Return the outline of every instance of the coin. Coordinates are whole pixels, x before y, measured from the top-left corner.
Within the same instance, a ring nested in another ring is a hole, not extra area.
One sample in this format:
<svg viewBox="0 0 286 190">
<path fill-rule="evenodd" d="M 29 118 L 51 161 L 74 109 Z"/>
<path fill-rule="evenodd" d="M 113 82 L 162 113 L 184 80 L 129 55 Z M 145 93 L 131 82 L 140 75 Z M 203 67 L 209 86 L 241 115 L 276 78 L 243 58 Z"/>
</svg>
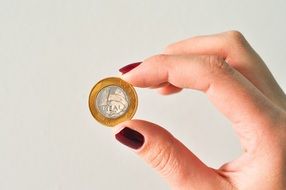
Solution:
<svg viewBox="0 0 286 190">
<path fill-rule="evenodd" d="M 93 87 L 90 93 L 89 98 L 89 108 L 93 117 L 99 122 L 104 125 L 112 127 L 124 121 L 132 119 L 137 109 L 138 101 L 137 94 L 133 86 L 120 78 L 116 77 L 110 77 L 101 80 Z"/>
</svg>

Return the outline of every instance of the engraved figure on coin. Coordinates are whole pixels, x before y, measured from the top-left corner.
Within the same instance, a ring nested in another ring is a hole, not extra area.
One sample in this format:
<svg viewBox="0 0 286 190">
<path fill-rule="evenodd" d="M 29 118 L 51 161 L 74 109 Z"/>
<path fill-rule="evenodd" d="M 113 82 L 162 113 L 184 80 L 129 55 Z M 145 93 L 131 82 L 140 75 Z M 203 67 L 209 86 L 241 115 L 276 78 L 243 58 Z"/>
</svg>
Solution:
<svg viewBox="0 0 286 190">
<path fill-rule="evenodd" d="M 117 86 L 107 86 L 100 91 L 96 99 L 96 105 L 101 114 L 108 118 L 117 118 L 121 116 L 127 111 L 129 104 L 129 99 L 123 89 Z"/>
</svg>

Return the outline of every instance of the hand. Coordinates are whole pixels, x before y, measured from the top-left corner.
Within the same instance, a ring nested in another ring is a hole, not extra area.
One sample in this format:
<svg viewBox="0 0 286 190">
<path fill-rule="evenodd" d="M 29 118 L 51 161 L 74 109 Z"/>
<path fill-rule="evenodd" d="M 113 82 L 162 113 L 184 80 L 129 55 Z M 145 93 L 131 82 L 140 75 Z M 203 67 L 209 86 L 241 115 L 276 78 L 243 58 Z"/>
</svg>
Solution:
<svg viewBox="0 0 286 190">
<path fill-rule="evenodd" d="M 162 54 L 147 59 L 141 64 L 130 65 L 120 70 L 124 71 L 132 69 L 133 70 L 123 75 L 123 79 L 137 87 L 158 87 L 161 94 L 170 94 L 178 92 L 183 88 L 200 90 L 205 93 L 212 102 L 232 123 L 234 129 L 238 135 L 244 151 L 240 157 L 235 160 L 225 164 L 217 170 L 207 166 L 179 141 L 164 129 L 152 123 L 141 120 L 133 120 L 122 123 L 115 127 L 116 139 L 134 149 L 136 153 L 159 172 L 167 181 L 173 189 L 182 190 L 280 190 L 286 189 L 286 96 L 277 83 L 263 61 L 239 32 L 233 31 L 215 35 L 195 37 L 168 46 Z"/>
</svg>

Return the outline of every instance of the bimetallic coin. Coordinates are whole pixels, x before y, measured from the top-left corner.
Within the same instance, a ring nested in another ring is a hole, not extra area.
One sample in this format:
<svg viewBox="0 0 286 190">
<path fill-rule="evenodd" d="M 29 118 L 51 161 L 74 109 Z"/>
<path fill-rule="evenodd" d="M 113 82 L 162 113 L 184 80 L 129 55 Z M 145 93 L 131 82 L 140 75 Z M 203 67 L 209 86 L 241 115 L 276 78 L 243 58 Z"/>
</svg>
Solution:
<svg viewBox="0 0 286 190">
<path fill-rule="evenodd" d="M 138 100 L 137 99 L 137 95 L 135 90 L 132 85 L 119 78 L 115 77 L 111 77 L 102 80 L 97 83 L 93 88 L 90 93 L 89 100 L 89 107 L 92 114 L 95 119 L 99 122 L 107 126 L 111 127 L 116 125 L 124 121 L 129 120 L 133 117 L 137 109 Z"/>
</svg>

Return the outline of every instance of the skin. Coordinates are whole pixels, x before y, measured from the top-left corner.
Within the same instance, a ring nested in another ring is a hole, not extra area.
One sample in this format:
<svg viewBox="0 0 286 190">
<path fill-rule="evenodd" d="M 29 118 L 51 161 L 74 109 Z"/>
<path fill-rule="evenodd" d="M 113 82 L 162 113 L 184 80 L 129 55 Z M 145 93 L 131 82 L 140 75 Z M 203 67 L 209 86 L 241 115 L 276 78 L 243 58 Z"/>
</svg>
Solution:
<svg viewBox="0 0 286 190">
<path fill-rule="evenodd" d="M 286 189 L 286 96 L 277 83 L 261 58 L 251 47 L 240 32 L 233 31 L 207 36 L 200 36 L 188 39 L 169 45 L 162 54 L 153 56 L 147 59 L 139 66 L 121 77 L 136 87 L 144 87 L 158 88 L 161 94 L 171 94 L 179 92 L 183 89 L 194 89 L 204 92 L 212 103 L 231 121 L 233 128 L 238 135 L 243 149 L 242 155 L 235 160 L 225 164 L 218 169 L 209 168 L 185 146 L 163 128 L 150 122 L 141 120 L 130 120 L 115 127 L 115 133 L 119 132 L 123 127 L 128 127 L 141 133 L 145 138 L 145 142 L 141 148 L 134 151 L 152 167 L 156 169 L 162 177 L 166 179 L 172 189 L 179 190 L 280 190 Z"/>
</svg>

